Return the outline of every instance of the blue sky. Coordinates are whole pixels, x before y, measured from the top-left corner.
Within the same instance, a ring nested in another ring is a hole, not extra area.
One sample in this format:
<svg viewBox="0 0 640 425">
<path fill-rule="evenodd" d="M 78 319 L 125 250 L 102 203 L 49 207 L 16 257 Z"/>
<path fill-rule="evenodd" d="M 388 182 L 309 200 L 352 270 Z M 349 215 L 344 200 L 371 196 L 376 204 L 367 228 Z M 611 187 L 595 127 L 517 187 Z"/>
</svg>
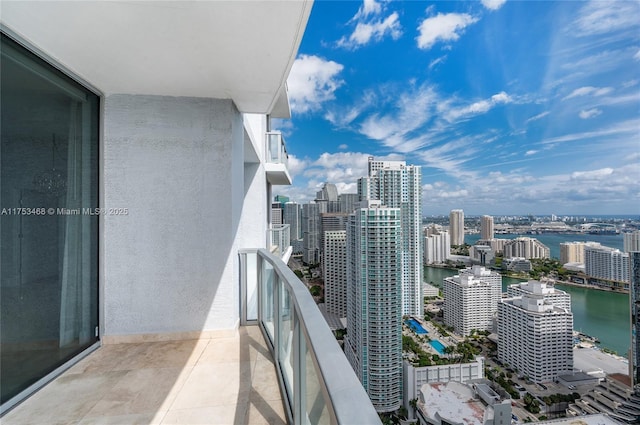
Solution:
<svg viewBox="0 0 640 425">
<path fill-rule="evenodd" d="M 356 179 L 366 174 L 367 157 L 402 159 L 423 168 L 423 215 L 446 214 L 453 208 L 463 208 L 467 214 L 640 214 L 640 1 L 505 1 L 501 0 L 424 2 L 414 1 L 315 1 L 297 57 L 288 80 L 293 119 L 274 123 L 285 135 L 294 185 L 275 187 L 273 193 L 287 195 L 299 203 L 311 200 L 324 181 L 336 184 L 340 193 L 356 191 Z"/>
</svg>

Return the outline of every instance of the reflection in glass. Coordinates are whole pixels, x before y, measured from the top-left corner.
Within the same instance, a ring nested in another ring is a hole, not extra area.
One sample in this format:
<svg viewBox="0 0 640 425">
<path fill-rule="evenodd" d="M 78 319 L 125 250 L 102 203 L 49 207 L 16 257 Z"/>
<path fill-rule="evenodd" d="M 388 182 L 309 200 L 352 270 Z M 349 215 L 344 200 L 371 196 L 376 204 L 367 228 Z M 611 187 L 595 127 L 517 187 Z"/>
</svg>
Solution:
<svg viewBox="0 0 640 425">
<path fill-rule="evenodd" d="M 94 213 L 98 205 L 98 138 L 99 98 L 17 44 L 3 34 L 1 42 L 1 93 L 0 208 L 2 212 L 0 223 L 0 324 L 1 328 L 0 373 L 2 377 L 1 402 L 5 402 L 92 344 L 97 340 L 98 219 Z"/>
</svg>

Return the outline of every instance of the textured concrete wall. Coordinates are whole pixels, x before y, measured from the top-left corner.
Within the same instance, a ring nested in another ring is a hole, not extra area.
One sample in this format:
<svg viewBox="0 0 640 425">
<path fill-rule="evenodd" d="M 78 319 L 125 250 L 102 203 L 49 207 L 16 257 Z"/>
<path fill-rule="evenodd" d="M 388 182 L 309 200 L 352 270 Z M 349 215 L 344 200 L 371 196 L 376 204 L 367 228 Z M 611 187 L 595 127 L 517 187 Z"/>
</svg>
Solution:
<svg viewBox="0 0 640 425">
<path fill-rule="evenodd" d="M 255 244 L 257 237 L 239 237 L 246 190 L 243 151 L 245 133 L 241 116 L 230 100 L 126 95 L 111 95 L 105 99 L 103 196 L 105 208 L 128 208 L 128 214 L 121 216 L 106 214 L 104 218 L 103 251 L 103 335 L 121 335 L 227 329 L 234 327 L 238 320 L 238 248 L 247 243 Z"/>
</svg>

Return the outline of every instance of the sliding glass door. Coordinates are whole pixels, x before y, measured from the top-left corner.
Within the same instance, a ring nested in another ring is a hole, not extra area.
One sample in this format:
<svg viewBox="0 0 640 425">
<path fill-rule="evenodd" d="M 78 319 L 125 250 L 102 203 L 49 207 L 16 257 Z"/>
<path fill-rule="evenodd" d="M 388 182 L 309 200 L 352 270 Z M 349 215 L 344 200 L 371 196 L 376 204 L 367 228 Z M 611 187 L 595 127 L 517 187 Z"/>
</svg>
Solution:
<svg viewBox="0 0 640 425">
<path fill-rule="evenodd" d="M 0 351 L 1 400 L 3 404 L 96 341 L 98 320 L 98 199 L 99 97 L 2 34 L 0 76 L 1 80 L 0 219 Z"/>
</svg>

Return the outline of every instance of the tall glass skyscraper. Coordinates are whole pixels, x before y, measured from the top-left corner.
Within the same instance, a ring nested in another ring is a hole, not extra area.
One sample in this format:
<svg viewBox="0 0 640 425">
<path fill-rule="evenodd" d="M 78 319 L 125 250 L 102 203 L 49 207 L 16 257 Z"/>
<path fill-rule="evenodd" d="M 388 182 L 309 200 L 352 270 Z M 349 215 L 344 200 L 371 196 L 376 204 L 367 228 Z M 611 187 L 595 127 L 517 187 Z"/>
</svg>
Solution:
<svg viewBox="0 0 640 425">
<path fill-rule="evenodd" d="M 361 178 L 358 182 L 359 197 L 363 200 L 380 200 L 381 204 L 389 208 L 399 208 L 401 212 L 401 242 L 399 247 L 400 253 L 402 288 L 402 315 L 422 315 L 423 311 L 422 286 L 422 278 L 423 272 L 422 263 L 421 223 L 422 207 L 421 166 L 407 165 L 405 161 L 375 161 L 373 157 L 369 157 L 368 169 L 369 173 L 368 177 Z"/>
<path fill-rule="evenodd" d="M 367 201 L 351 215 L 347 224 L 347 318 L 348 328 L 345 344 L 345 354 L 363 385 L 376 409 L 380 412 L 389 412 L 400 408 L 402 396 L 402 329 L 401 320 L 402 286 L 401 223 L 401 208 L 386 208 L 378 201 Z"/>
<path fill-rule="evenodd" d="M 638 329 L 640 329 L 640 251 L 634 251 L 629 253 L 630 265 L 630 303 L 631 325 L 631 349 L 629 365 L 631 380 L 634 387 L 640 389 L 640 340 L 638 337 Z"/>
</svg>

